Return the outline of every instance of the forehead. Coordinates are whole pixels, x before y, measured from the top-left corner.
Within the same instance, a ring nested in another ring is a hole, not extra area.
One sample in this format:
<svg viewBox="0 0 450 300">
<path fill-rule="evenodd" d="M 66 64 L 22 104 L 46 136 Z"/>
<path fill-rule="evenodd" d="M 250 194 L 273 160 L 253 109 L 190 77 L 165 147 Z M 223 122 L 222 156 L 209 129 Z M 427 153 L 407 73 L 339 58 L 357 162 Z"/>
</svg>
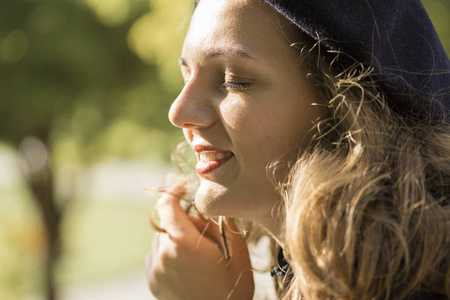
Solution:
<svg viewBox="0 0 450 300">
<path fill-rule="evenodd" d="M 286 33 L 288 30 L 288 21 L 269 6 L 262 1 L 242 0 L 201 0 L 193 15 L 187 36 L 185 42 L 185 50 L 191 48 L 195 48 L 195 50 L 206 50 L 211 47 L 218 48 L 232 48 L 237 52 L 244 52 L 244 47 L 246 52 L 256 52 L 269 46 L 278 48 L 280 44 L 289 45 Z"/>
</svg>

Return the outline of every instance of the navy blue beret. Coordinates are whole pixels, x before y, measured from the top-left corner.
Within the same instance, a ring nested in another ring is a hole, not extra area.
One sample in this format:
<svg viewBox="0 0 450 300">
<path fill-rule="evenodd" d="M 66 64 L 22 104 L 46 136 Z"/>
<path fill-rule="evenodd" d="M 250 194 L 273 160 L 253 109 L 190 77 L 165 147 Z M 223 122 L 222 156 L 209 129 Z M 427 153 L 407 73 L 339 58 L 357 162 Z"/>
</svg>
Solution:
<svg viewBox="0 0 450 300">
<path fill-rule="evenodd" d="M 328 49 L 341 51 L 347 55 L 340 55 L 339 61 L 344 64 L 354 62 L 350 61 L 350 57 L 367 66 L 373 66 L 378 74 L 378 80 L 381 88 L 386 95 L 390 106 L 400 114 L 418 119 L 423 118 L 431 113 L 439 119 L 445 118 L 450 122 L 450 63 L 433 26 L 420 0 L 264 0 L 270 5 L 310 36 Z"/>
</svg>

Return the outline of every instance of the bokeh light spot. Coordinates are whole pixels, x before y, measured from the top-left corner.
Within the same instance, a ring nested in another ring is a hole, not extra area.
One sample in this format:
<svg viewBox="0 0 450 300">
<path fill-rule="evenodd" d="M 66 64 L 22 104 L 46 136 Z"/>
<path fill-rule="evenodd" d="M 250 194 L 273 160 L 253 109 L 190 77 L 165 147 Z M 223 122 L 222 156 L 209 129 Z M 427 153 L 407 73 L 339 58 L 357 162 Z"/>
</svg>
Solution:
<svg viewBox="0 0 450 300">
<path fill-rule="evenodd" d="M 127 19 L 129 14 L 130 8 L 129 1 L 125 0 L 86 0 L 86 2 L 90 8 L 94 11 L 98 18 L 103 24 L 107 26 L 114 27 L 122 25 Z"/>
<path fill-rule="evenodd" d="M 11 62 L 16 62 L 21 60 L 27 52 L 29 44 L 29 40 L 23 31 L 16 29 L 8 34 L 1 43 L 0 48 L 0 56 L 3 61 L 13 63 Z"/>
</svg>

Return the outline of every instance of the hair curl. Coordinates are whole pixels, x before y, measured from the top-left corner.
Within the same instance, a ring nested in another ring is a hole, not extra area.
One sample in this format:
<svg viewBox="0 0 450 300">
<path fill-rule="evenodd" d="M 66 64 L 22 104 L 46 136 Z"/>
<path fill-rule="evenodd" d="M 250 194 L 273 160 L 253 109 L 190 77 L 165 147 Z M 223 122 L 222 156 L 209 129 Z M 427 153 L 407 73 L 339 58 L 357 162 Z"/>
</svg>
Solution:
<svg viewBox="0 0 450 300">
<path fill-rule="evenodd" d="M 326 100 L 332 117 L 317 124 L 317 133 L 309 149 L 302 153 L 292 168 L 288 179 L 281 189 L 286 205 L 285 239 L 287 255 L 293 270 L 293 278 L 285 289 L 283 299 L 299 299 L 300 295 L 307 299 L 402 299 L 418 291 L 428 291 L 443 294 L 450 297 L 450 126 L 442 122 L 416 122 L 391 110 L 381 90 L 377 84 L 375 72 L 370 68 L 357 63 L 349 67 L 339 66 L 339 53 L 321 53 L 318 42 L 310 47 L 306 46 L 301 47 L 302 64 L 309 67 L 308 76 L 315 82 Z"/>
</svg>

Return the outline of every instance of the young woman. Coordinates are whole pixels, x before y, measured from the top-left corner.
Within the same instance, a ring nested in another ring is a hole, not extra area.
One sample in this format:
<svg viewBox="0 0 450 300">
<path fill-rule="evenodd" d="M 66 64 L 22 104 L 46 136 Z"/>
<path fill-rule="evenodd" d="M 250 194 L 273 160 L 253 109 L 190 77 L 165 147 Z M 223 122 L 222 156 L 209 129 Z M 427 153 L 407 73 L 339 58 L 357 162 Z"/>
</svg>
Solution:
<svg viewBox="0 0 450 300">
<path fill-rule="evenodd" d="M 179 65 L 186 85 L 170 109 L 169 120 L 181 128 L 198 161 L 195 167 L 199 180 L 194 199 L 198 214 L 190 215 L 180 206 L 180 199 L 190 192 L 182 182 L 167 188 L 156 205 L 161 224 L 146 266 L 150 289 L 158 299 L 253 299 L 254 285 L 246 238 L 248 234 L 239 220 L 246 220 L 262 228 L 274 239 L 280 250 L 273 273 L 278 279 L 279 298 L 286 299 L 447 299 L 450 295 L 450 131 L 448 123 L 450 104 L 450 64 L 419 0 L 315 1 L 202 0 L 197 3 L 183 47 Z"/>
</svg>

